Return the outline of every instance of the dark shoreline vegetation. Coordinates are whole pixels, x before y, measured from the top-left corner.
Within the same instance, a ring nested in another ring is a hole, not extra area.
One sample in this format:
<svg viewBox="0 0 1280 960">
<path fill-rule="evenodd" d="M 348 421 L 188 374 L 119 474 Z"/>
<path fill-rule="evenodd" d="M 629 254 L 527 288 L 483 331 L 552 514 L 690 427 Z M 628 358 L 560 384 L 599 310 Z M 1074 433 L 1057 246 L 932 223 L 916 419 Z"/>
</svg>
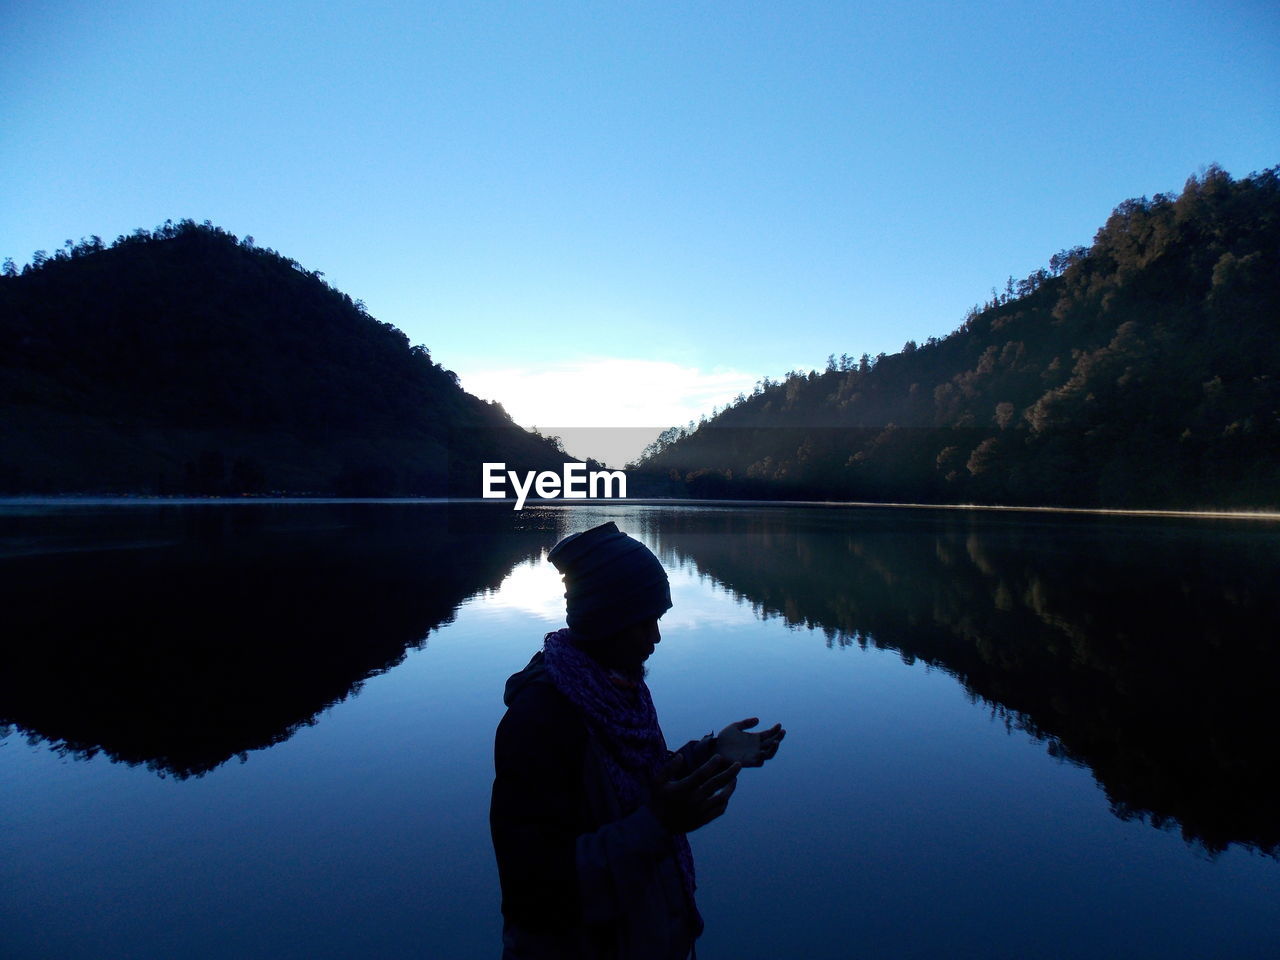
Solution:
<svg viewBox="0 0 1280 960">
<path fill-rule="evenodd" d="M 364 307 L 291 259 L 210 225 L 184 221 L 118 238 L 108 247 L 97 236 L 48 256 L 41 252 L 19 273 L 9 260 L 0 281 L 0 494 L 76 493 L 231 496 L 263 493 L 355 497 L 447 494 L 451 483 L 473 482 L 484 459 L 503 459 L 519 469 L 555 469 L 566 459 L 558 442 L 516 426 L 499 404 L 485 402 L 463 391 L 456 377 L 395 327 L 372 318 Z"/>
<path fill-rule="evenodd" d="M 653 478 L 637 489 L 679 488 L 691 496 L 1188 509 L 1277 508 L 1280 503 L 1280 187 L 1276 167 L 1239 182 L 1212 168 L 1188 181 L 1182 193 L 1127 201 L 1118 207 L 1089 247 L 1063 251 L 1023 281 L 1010 280 L 948 337 L 908 343 L 895 356 L 830 357 L 825 372 L 794 371 L 779 383 L 763 379 L 754 391 L 703 422 L 667 430 L 636 465 Z"/>
<path fill-rule="evenodd" d="M 696 423 L 666 431 L 629 472 L 630 496 L 1198 510 L 1280 509 L 1280 182 L 1277 167 L 1238 181 L 1213 166 L 1180 193 L 1122 202 L 1089 246 L 1063 251 L 1022 282 L 1011 279 L 953 333 L 889 356 L 830 357 L 825 371 L 794 372 Z M 555 469 L 567 459 L 557 440 L 522 430 L 497 405 L 470 396 L 429 352 L 291 259 L 213 226 L 187 220 L 103 242 L 96 236 L 35 257 L 22 269 L 6 260 L 0 292 L 0 494 L 302 495 L 364 497 L 479 495 L 480 462 L 500 460 L 521 471 Z"/>
</svg>

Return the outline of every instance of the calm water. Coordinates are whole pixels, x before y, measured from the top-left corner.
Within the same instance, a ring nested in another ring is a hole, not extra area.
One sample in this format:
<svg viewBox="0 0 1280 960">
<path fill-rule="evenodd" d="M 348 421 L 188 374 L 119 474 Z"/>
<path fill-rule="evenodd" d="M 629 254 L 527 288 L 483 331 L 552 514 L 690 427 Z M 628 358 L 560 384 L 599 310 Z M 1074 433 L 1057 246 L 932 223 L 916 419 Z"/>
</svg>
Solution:
<svg viewBox="0 0 1280 960">
<path fill-rule="evenodd" d="M 479 958 L 498 956 L 499 894 L 486 823 L 492 746 L 503 683 L 562 620 L 561 586 L 544 553 L 562 535 L 610 519 L 654 548 L 670 571 L 674 597 L 649 679 L 668 738 L 676 744 L 751 714 L 790 730 L 779 756 L 762 770 L 745 770 L 727 816 L 693 835 L 706 928 L 700 958 L 984 957 L 1274 957 L 1280 954 L 1280 721 L 1280 526 L 1235 521 L 1106 519 L 828 508 L 558 507 L 513 512 L 504 505 L 253 504 L 0 507 L 0 956 L 7 958 Z"/>
</svg>

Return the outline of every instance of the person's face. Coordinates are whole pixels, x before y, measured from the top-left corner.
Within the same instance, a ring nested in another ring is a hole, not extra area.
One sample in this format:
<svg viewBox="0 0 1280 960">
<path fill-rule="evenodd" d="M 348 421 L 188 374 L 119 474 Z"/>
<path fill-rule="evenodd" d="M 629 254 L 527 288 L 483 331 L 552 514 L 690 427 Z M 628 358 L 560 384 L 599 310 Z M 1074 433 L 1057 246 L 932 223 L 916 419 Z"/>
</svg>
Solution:
<svg viewBox="0 0 1280 960">
<path fill-rule="evenodd" d="M 651 656 L 661 639 L 658 620 L 655 618 L 626 627 L 602 641 L 596 651 L 596 659 L 608 666 L 631 672 L 639 672 L 643 670 L 645 661 Z"/>
</svg>

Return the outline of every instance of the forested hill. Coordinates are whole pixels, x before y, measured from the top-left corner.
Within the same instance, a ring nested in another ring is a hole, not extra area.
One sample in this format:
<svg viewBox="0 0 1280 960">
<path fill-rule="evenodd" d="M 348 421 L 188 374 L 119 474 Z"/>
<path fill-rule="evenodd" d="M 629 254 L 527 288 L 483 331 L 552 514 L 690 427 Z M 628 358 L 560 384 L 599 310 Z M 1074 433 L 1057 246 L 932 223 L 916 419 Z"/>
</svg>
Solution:
<svg viewBox="0 0 1280 960">
<path fill-rule="evenodd" d="M 689 495 L 1167 508 L 1280 508 L 1280 167 L 1237 181 L 1215 166 L 1188 181 L 1182 193 L 1123 202 L 1098 232 L 1091 247 L 1064 251 L 1051 259 L 1049 269 L 1008 285 L 950 335 L 889 356 L 831 359 L 825 372 L 792 373 L 782 382 L 761 381 L 756 390 L 700 425 L 666 431 L 639 465 L 655 479 L 649 486 Z"/>
<path fill-rule="evenodd" d="M 363 306 L 291 260 L 209 225 L 185 221 L 119 238 L 108 247 L 95 237 L 48 256 L 40 252 L 21 272 L 6 261 L 0 290 L 0 493 L 86 492 L 228 494 L 276 492 L 348 495 L 441 495 L 451 475 L 477 496 L 482 459 L 548 469 L 566 459 L 551 442 L 520 429 L 501 408 L 463 392 L 455 377 L 394 327 L 371 318 Z"/>
</svg>

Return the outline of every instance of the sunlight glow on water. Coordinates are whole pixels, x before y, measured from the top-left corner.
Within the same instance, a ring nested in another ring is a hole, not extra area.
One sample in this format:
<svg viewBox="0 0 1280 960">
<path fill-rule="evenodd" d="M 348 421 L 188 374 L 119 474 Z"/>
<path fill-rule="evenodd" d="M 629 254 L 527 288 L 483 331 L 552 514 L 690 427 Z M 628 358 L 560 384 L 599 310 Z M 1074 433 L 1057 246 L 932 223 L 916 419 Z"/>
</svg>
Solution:
<svg viewBox="0 0 1280 960">
<path fill-rule="evenodd" d="M 544 558 L 537 562 L 527 562 L 515 567 L 506 578 L 497 592 L 485 598 L 486 605 L 497 609 L 527 614 L 537 619 L 561 625 L 564 617 L 563 585 L 557 570 Z"/>
</svg>

